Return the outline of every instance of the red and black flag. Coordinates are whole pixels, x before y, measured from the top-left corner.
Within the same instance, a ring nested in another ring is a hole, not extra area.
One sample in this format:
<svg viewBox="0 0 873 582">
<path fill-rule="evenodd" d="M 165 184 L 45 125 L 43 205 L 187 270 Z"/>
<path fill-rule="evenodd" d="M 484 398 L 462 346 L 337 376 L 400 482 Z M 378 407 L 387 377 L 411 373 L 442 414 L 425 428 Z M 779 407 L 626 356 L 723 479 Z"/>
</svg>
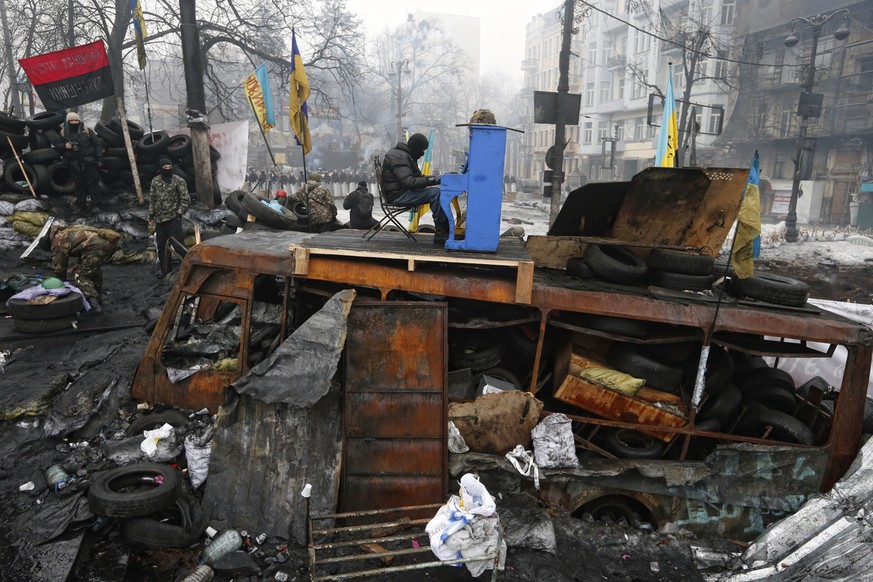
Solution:
<svg viewBox="0 0 873 582">
<path fill-rule="evenodd" d="M 103 41 L 99 40 L 89 44 L 26 58 L 19 59 L 20 64 L 27 75 L 47 110 L 57 110 L 80 105 L 101 99 L 114 94 L 114 88 L 108 59 Z"/>
</svg>

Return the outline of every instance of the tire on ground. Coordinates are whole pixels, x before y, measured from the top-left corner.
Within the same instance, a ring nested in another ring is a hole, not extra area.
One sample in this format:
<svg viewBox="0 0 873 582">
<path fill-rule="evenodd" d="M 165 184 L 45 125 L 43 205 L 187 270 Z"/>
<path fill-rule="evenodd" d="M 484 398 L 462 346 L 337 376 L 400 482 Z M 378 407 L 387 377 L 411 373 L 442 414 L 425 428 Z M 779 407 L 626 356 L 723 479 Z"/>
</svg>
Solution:
<svg viewBox="0 0 873 582">
<path fill-rule="evenodd" d="M 663 441 L 641 432 L 628 429 L 619 429 L 611 428 L 608 430 L 604 429 L 604 447 L 620 458 L 631 459 L 654 459 L 659 458 L 664 454 L 665 446 Z"/>
<path fill-rule="evenodd" d="M 581 325 L 590 329 L 618 335 L 637 338 L 647 336 L 649 329 L 649 325 L 646 321 L 623 318 L 593 314 L 584 314 L 578 319 Z"/>
<path fill-rule="evenodd" d="M 159 155 L 165 152 L 169 143 L 170 139 L 166 131 L 156 131 L 145 135 L 137 141 L 137 148 L 139 152 L 146 155 L 159 157 Z"/>
<path fill-rule="evenodd" d="M 647 385 L 660 390 L 675 393 L 679 390 L 682 378 L 682 369 L 675 367 L 669 366 L 655 360 L 642 353 L 637 349 L 629 344 L 615 343 L 609 350 L 607 354 L 607 361 L 618 370 L 635 377 L 645 379 Z"/>
<path fill-rule="evenodd" d="M 142 550 L 153 551 L 175 548 L 186 548 L 196 543 L 206 527 L 206 519 L 198 501 L 192 496 L 186 493 L 179 497 L 172 505 L 155 517 L 140 517 L 127 519 L 122 523 L 121 530 L 123 536 L 129 544 Z M 164 522 L 160 517 L 169 519 Z"/>
<path fill-rule="evenodd" d="M 26 127 L 26 121 L 15 118 L 4 112 L 0 111 L 0 129 L 12 133 L 23 134 Z"/>
<path fill-rule="evenodd" d="M 17 183 L 19 181 L 24 181 L 25 172 L 34 190 L 38 189 L 39 185 L 37 176 L 32 166 L 24 162 L 20 167 L 18 163 L 6 165 L 3 177 L 5 184 L 13 191 L 17 193 L 29 193 L 30 191 L 26 183 L 22 186 Z M 22 171 L 23 166 L 24 172 Z"/>
<path fill-rule="evenodd" d="M 709 255 L 682 251 L 663 249 L 654 249 L 650 254 L 647 261 L 649 268 L 674 273 L 690 275 L 710 275 L 713 267 L 714 261 L 713 257 Z"/>
<path fill-rule="evenodd" d="M 143 128 L 139 125 L 127 119 L 128 132 L 130 136 L 131 140 L 135 141 L 140 139 L 145 133 Z M 113 118 L 105 124 L 109 129 L 121 136 L 123 140 L 123 129 L 120 122 L 117 118 Z"/>
<path fill-rule="evenodd" d="M 796 307 L 802 307 L 806 304 L 809 293 L 809 286 L 802 281 L 769 273 L 760 273 L 746 279 L 739 279 L 738 284 L 740 292 L 747 297 L 761 301 L 775 304 Z"/>
<path fill-rule="evenodd" d="M 48 168 L 50 184 L 53 191 L 58 194 L 69 194 L 74 193 L 76 188 L 75 183 L 75 179 L 71 169 L 67 164 L 61 161 L 58 161 L 51 164 Z"/>
<path fill-rule="evenodd" d="M 234 190 L 226 197 L 224 202 L 226 207 L 237 215 L 243 210 L 242 205 L 242 200 L 246 193 L 244 190 Z"/>
<path fill-rule="evenodd" d="M 647 267 L 645 261 L 640 257 L 624 247 L 608 245 L 592 245 L 587 247 L 583 256 L 586 263 L 597 275 L 609 281 L 621 284 L 637 284 L 642 282 L 645 278 Z"/>
<path fill-rule="evenodd" d="M 713 278 L 711 274 L 697 275 L 677 273 L 650 268 L 647 274 L 647 279 L 649 283 L 657 287 L 680 291 L 704 291 L 712 288 Z"/>
<path fill-rule="evenodd" d="M 478 385 L 479 380 L 486 375 L 513 384 L 517 390 L 522 389 L 522 383 L 516 374 L 502 367 L 494 367 L 475 373 L 473 379 L 475 385 Z"/>
<path fill-rule="evenodd" d="M 26 125 L 32 129 L 40 129 L 44 130 L 49 129 L 55 129 L 64 123 L 65 118 L 65 114 L 63 111 L 55 112 L 49 112 L 45 111 L 36 114 L 26 120 Z"/>
<path fill-rule="evenodd" d="M 9 140 L 16 149 L 16 150 L 21 151 L 29 146 L 29 136 L 11 132 L 0 129 L 0 143 L 2 143 L 4 147 L 8 146 Z"/>
<path fill-rule="evenodd" d="M 793 393 L 778 385 L 765 385 L 752 391 L 743 391 L 743 398 L 746 403 L 758 403 L 770 409 L 789 414 L 794 414 L 796 407 L 796 400 Z"/>
<path fill-rule="evenodd" d="M 69 316 L 65 317 L 46 319 L 13 319 L 13 328 L 17 331 L 24 333 L 31 333 L 35 334 L 55 332 L 73 328 L 71 327 L 76 317 Z"/>
<path fill-rule="evenodd" d="M 171 157 L 178 159 L 191 153 L 192 149 L 192 141 L 190 136 L 183 134 L 171 136 L 166 151 Z"/>
<path fill-rule="evenodd" d="M 115 131 L 99 120 L 95 125 L 94 128 L 95 133 L 99 136 L 110 146 L 120 146 L 124 145 L 124 139 L 121 133 Z"/>
<path fill-rule="evenodd" d="M 814 442 L 814 436 L 810 428 L 802 422 L 788 414 L 770 409 L 760 404 L 752 403 L 738 421 L 734 433 L 740 435 L 761 438 L 769 426 L 770 430 L 768 437 L 769 439 L 812 446 Z"/>
<path fill-rule="evenodd" d="M 135 517 L 148 515 L 167 507 L 177 499 L 181 492 L 181 480 L 177 471 L 169 466 L 155 463 L 141 463 L 116 468 L 98 473 L 94 476 L 88 492 L 88 499 L 91 510 L 96 514 L 111 517 Z M 145 485 L 149 488 L 130 491 L 126 489 L 138 485 Z"/>
<path fill-rule="evenodd" d="M 582 279 L 590 279 L 594 278 L 594 274 L 592 270 L 584 261 L 583 257 L 572 257 L 567 260 L 566 271 L 567 275 Z"/>
<path fill-rule="evenodd" d="M 151 430 L 162 426 L 166 423 L 174 427 L 186 427 L 190 422 L 188 416 L 182 412 L 177 410 L 167 410 L 143 415 L 135 419 L 126 430 L 127 435 L 138 435 L 147 430 Z"/>
<path fill-rule="evenodd" d="M 34 149 L 22 155 L 23 161 L 29 164 L 47 164 L 59 159 L 61 157 L 59 152 L 53 148 L 45 148 L 41 149 Z"/>
<path fill-rule="evenodd" d="M 256 217 L 257 220 L 267 225 L 277 229 L 286 230 L 290 230 L 297 226 L 296 216 L 289 210 L 284 208 L 279 212 L 266 205 L 261 203 L 260 199 L 251 193 L 246 193 L 242 200 L 242 207 L 250 214 Z"/>
</svg>

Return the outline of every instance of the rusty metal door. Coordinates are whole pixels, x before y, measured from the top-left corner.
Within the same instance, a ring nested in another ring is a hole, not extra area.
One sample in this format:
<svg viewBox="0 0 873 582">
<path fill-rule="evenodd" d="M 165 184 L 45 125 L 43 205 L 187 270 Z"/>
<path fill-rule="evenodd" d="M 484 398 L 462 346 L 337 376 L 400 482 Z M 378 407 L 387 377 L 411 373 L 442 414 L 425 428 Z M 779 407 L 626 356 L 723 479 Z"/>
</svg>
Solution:
<svg viewBox="0 0 873 582">
<path fill-rule="evenodd" d="M 344 439 L 341 496 L 341 509 L 345 512 L 445 502 L 447 491 L 447 309 L 445 303 L 405 302 L 360 304 L 356 302 L 349 315 L 349 327 L 345 350 L 345 388 L 343 434 Z"/>
</svg>

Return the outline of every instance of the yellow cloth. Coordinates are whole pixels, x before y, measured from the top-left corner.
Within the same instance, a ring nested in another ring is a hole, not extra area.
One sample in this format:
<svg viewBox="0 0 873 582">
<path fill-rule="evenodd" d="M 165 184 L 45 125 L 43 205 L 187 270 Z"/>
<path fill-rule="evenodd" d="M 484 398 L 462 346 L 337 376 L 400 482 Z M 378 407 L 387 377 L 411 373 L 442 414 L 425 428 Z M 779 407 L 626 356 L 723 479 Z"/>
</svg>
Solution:
<svg viewBox="0 0 873 582">
<path fill-rule="evenodd" d="M 754 265 L 754 241 L 761 234 L 760 201 L 759 188 L 757 184 L 749 183 L 747 187 L 746 193 L 739 210 L 736 236 L 732 258 L 732 264 L 738 278 L 745 279 L 753 275 Z"/>
<path fill-rule="evenodd" d="M 630 396 L 635 395 L 645 384 L 645 379 L 639 379 L 614 369 L 592 367 L 583 369 L 579 375 L 583 379 Z"/>
</svg>

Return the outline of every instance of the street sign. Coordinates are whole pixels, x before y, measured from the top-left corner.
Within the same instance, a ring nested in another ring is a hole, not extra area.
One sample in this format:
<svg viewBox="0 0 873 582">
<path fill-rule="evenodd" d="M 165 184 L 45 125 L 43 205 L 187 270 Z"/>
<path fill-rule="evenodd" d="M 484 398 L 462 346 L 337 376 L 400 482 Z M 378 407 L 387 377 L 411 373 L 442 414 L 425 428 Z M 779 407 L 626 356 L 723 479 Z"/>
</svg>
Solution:
<svg viewBox="0 0 873 582">
<path fill-rule="evenodd" d="M 565 125 L 578 125 L 579 121 L 579 115 L 581 104 L 581 94 L 560 94 L 556 92 L 534 91 L 534 123 L 553 124 L 558 123 L 559 96 L 563 96 L 563 101 L 561 109 L 564 113 L 562 121 Z"/>
</svg>

